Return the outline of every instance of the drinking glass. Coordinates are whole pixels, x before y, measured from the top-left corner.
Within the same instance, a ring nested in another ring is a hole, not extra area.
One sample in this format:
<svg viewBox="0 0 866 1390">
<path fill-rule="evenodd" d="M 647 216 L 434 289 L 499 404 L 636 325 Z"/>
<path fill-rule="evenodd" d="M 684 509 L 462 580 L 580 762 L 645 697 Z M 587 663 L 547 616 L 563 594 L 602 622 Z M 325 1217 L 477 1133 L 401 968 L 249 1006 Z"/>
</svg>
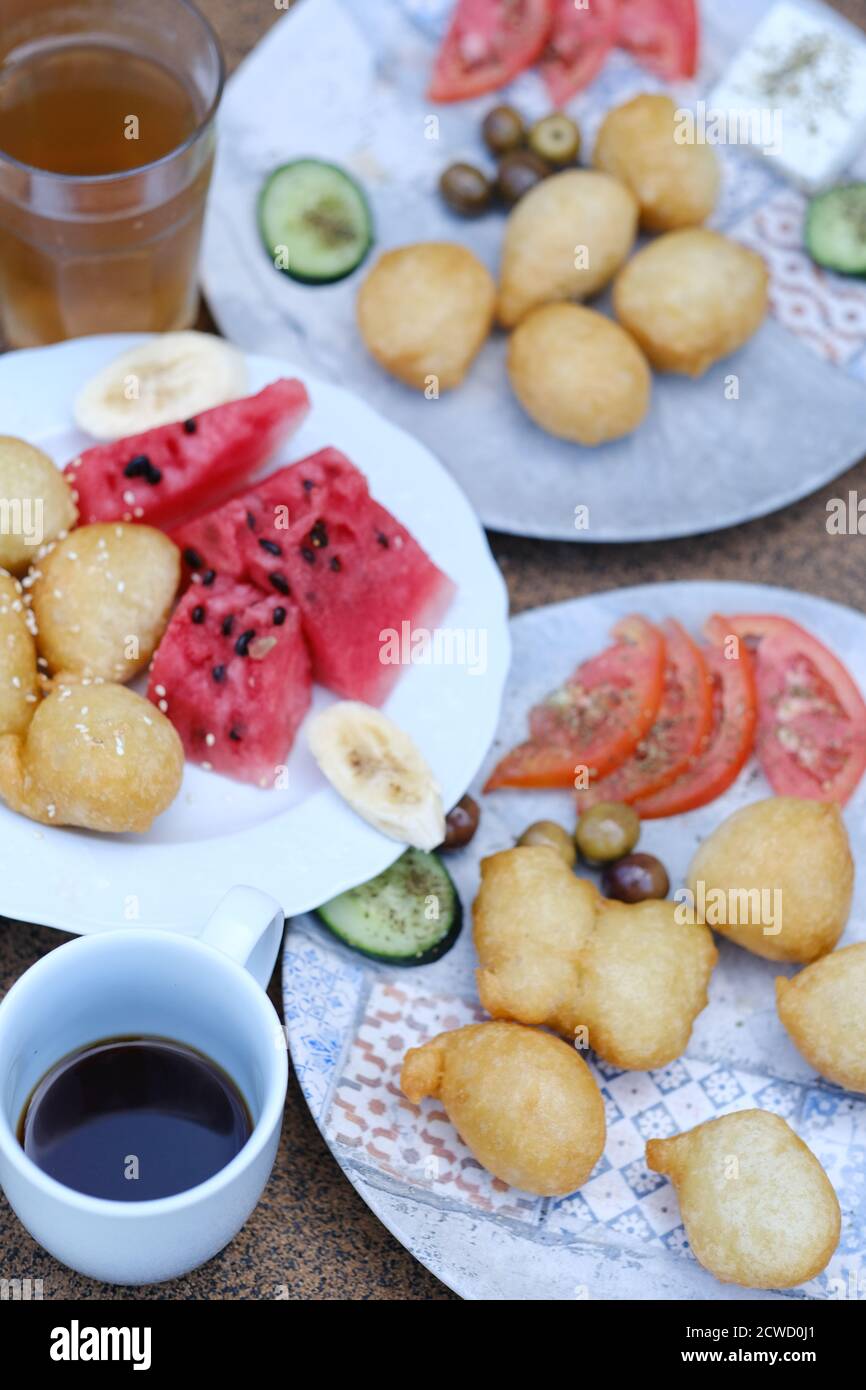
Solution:
<svg viewBox="0 0 866 1390">
<path fill-rule="evenodd" d="M 165 331 L 191 326 L 198 312 L 197 269 L 202 223 L 215 146 L 214 120 L 224 81 L 223 59 L 216 36 L 205 18 L 186 0 L 4 0 L 0 9 L 0 328 L 8 346 L 31 347 L 81 335 L 126 331 Z M 110 88 L 113 116 L 101 118 L 97 96 Z M 34 91 L 42 105 L 32 106 Z"/>
</svg>

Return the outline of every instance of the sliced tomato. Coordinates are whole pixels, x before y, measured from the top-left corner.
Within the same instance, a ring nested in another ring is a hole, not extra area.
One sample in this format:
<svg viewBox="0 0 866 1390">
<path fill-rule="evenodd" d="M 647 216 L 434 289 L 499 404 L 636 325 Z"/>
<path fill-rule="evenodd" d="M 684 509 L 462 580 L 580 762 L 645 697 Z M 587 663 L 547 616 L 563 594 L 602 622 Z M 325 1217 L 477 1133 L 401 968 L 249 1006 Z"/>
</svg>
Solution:
<svg viewBox="0 0 866 1390">
<path fill-rule="evenodd" d="M 706 664 L 699 648 L 677 621 L 669 620 L 663 626 L 667 656 L 662 700 L 654 723 L 631 755 L 613 772 L 577 795 L 578 809 L 582 811 L 601 801 L 631 802 L 667 787 L 686 770 L 705 743 L 713 723 L 713 687 Z"/>
<path fill-rule="evenodd" d="M 857 686 L 847 669 L 817 638 L 790 619 L 768 615 L 746 615 L 732 618 L 732 629 L 755 653 L 758 706 L 757 754 L 766 777 L 777 794 L 846 804 L 866 769 L 866 705 Z"/>
<path fill-rule="evenodd" d="M 693 77 L 697 69 L 699 25 L 696 0 L 619 0 L 619 20 L 618 45 L 628 51 L 647 69 L 667 81 Z"/>
<path fill-rule="evenodd" d="M 469 99 L 494 91 L 508 83 L 537 60 L 547 42 L 552 20 L 552 0 L 458 0 L 450 25 L 436 59 L 433 74 L 427 94 L 431 100 L 444 103 Z"/>
<path fill-rule="evenodd" d="M 618 37 L 620 0 L 588 0 L 581 8 L 572 0 L 553 0 L 553 18 L 550 36 L 539 66 L 551 99 L 556 106 L 563 106 L 579 91 L 586 87 L 596 77 Z"/>
<path fill-rule="evenodd" d="M 619 622 L 613 630 L 614 645 L 580 665 L 567 682 L 530 711 L 530 739 L 505 755 L 488 779 L 485 791 L 503 787 L 574 787 L 578 768 L 587 768 L 591 779 L 608 775 L 628 757 L 653 724 L 661 701 L 664 681 L 665 643 L 661 630 L 635 614 Z"/>
<path fill-rule="evenodd" d="M 734 652 L 729 649 L 729 638 L 734 632 L 731 620 L 715 615 L 704 626 L 708 642 L 703 653 L 713 686 L 713 722 L 704 750 L 695 757 L 688 769 L 666 788 L 635 801 L 635 808 L 642 819 L 655 819 L 679 814 L 710 803 L 724 792 L 735 780 L 748 758 L 754 745 L 757 714 L 755 681 L 752 658 L 746 645 L 742 642 Z"/>
</svg>

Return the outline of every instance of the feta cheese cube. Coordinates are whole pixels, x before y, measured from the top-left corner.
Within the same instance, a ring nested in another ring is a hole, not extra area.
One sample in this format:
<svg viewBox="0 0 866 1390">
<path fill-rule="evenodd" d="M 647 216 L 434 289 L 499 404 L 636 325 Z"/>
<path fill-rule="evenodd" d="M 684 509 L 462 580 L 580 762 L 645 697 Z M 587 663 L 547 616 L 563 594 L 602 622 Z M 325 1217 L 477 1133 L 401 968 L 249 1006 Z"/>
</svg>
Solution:
<svg viewBox="0 0 866 1390">
<path fill-rule="evenodd" d="M 828 12 L 802 8 L 785 0 L 773 7 L 751 35 L 711 95 L 708 105 L 713 128 L 730 143 L 744 143 L 767 156 L 777 171 L 807 192 L 815 192 L 834 184 L 866 139 L 866 45 L 854 28 Z"/>
</svg>

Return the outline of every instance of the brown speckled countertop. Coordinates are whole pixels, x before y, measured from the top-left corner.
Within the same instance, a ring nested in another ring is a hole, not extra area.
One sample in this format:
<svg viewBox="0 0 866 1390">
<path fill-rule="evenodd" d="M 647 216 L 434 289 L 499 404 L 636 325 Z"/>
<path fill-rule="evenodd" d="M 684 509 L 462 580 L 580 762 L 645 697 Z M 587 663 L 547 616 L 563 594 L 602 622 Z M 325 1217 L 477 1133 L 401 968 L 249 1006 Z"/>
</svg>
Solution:
<svg viewBox="0 0 866 1390">
<path fill-rule="evenodd" d="M 58 1264 L 29 1238 L 0 1196 L 0 1277 L 43 1279 L 43 1298 L 218 1300 L 275 1299 L 448 1299 L 454 1297 L 389 1235 L 343 1177 L 320 1136 L 293 1077 L 290 1081 L 282 1140 L 273 1175 L 261 1203 L 242 1232 L 217 1258 L 184 1279 L 143 1290 L 110 1288 L 79 1277 Z M 747 579 L 799 588 L 866 610 L 863 538 L 827 535 L 826 501 L 856 489 L 866 496 L 866 461 L 810 498 L 774 516 L 716 535 L 671 542 L 621 546 L 568 545 L 494 536 L 490 541 L 507 580 L 514 612 L 592 591 L 637 583 L 675 579 Z M 267 0 L 197 0 L 220 34 L 231 69 L 283 12 Z M 0 993 L 4 993 L 23 970 L 66 937 L 49 929 L 0 921 Z M 843 0 L 836 7 L 863 23 L 863 0 Z M 271 996 L 279 1009 L 279 991 L 272 981 Z"/>
</svg>

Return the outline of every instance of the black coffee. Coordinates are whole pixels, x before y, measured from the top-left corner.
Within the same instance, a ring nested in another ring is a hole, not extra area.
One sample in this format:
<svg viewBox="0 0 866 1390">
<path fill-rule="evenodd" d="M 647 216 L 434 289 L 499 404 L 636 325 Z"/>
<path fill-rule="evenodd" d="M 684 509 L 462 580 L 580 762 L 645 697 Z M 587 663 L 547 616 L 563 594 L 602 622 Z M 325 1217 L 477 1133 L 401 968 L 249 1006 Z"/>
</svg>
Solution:
<svg viewBox="0 0 866 1390">
<path fill-rule="evenodd" d="M 27 1155 L 45 1172 L 70 1188 L 95 1197 L 127 1201 L 140 1201 L 169 1196 L 190 1189 L 218 1172 L 235 1156 L 252 1133 L 252 1120 L 242 1095 L 230 1077 L 209 1058 L 186 1045 L 161 1038 L 111 1038 L 90 1045 L 61 1059 L 36 1086 L 21 1116 L 18 1137 Z"/>
</svg>

